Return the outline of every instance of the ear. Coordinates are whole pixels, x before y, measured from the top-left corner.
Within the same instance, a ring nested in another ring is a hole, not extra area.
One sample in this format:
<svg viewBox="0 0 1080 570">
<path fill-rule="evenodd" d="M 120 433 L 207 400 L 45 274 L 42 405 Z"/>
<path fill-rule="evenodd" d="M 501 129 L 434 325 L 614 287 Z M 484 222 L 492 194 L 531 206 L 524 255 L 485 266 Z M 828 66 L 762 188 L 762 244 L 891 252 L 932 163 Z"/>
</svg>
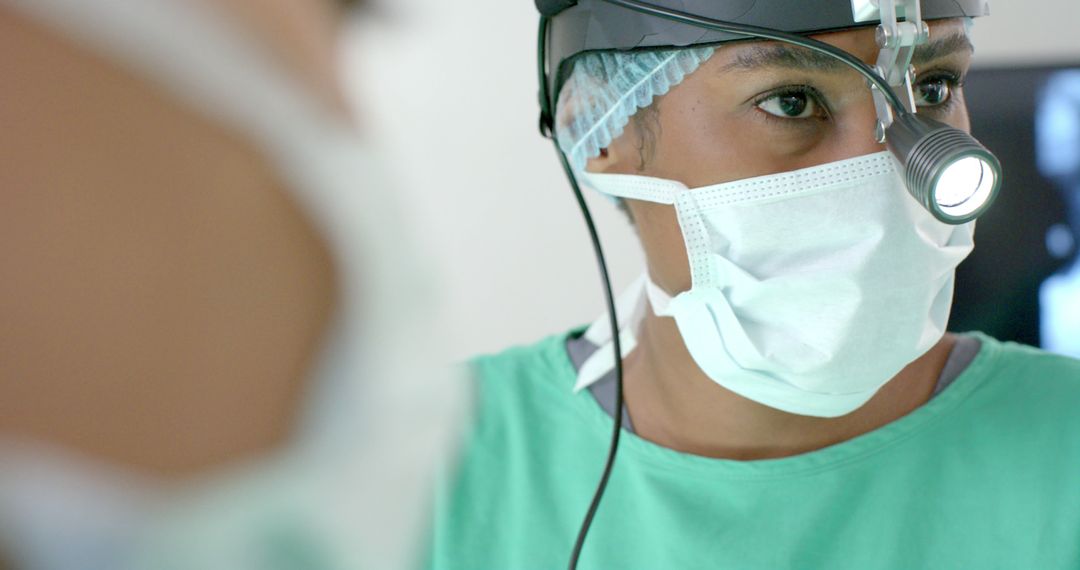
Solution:
<svg viewBox="0 0 1080 570">
<path fill-rule="evenodd" d="M 639 135 L 631 125 L 627 125 L 623 132 L 607 147 L 602 149 L 599 155 L 588 160 L 586 164 L 586 171 L 594 173 L 635 173 L 633 166 L 638 155 L 636 145 Z"/>
<path fill-rule="evenodd" d="M 588 160 L 586 164 L 586 171 L 594 173 L 607 173 L 611 171 L 613 164 L 611 152 L 608 148 L 602 148 L 599 155 Z"/>
</svg>

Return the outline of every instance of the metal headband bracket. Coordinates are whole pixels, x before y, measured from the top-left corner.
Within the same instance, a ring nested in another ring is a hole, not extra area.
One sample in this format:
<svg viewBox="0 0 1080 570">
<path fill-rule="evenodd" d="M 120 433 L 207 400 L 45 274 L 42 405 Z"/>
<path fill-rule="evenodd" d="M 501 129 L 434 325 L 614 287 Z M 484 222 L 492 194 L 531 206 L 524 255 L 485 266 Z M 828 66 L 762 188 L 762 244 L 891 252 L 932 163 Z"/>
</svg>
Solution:
<svg viewBox="0 0 1080 570">
<path fill-rule="evenodd" d="M 876 40 L 880 50 L 875 66 L 876 70 L 899 95 L 906 109 L 912 113 L 916 112 L 913 91 L 914 72 L 911 62 L 915 47 L 926 42 L 929 37 L 929 28 L 922 18 L 919 0 L 852 0 L 853 15 L 857 22 L 879 18 L 881 22 L 876 31 Z M 883 93 L 875 86 L 871 86 L 878 118 L 875 136 L 879 142 L 884 142 L 886 129 L 893 123 L 893 113 Z M 905 21 L 900 21 L 901 15 Z"/>
</svg>

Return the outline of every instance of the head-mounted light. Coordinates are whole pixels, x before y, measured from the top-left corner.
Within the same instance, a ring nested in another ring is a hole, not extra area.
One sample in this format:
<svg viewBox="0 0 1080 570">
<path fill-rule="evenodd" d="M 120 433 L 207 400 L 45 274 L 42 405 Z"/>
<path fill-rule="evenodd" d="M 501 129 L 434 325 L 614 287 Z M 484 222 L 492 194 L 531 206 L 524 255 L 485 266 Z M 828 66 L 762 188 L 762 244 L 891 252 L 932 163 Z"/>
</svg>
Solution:
<svg viewBox="0 0 1080 570">
<path fill-rule="evenodd" d="M 967 133 L 939 122 L 912 114 L 902 114 L 886 130 L 886 145 L 903 167 L 905 181 L 910 193 L 939 220 L 952 224 L 960 224 L 977 218 L 991 205 L 1001 185 L 1001 167 L 996 157 Z"/>
</svg>

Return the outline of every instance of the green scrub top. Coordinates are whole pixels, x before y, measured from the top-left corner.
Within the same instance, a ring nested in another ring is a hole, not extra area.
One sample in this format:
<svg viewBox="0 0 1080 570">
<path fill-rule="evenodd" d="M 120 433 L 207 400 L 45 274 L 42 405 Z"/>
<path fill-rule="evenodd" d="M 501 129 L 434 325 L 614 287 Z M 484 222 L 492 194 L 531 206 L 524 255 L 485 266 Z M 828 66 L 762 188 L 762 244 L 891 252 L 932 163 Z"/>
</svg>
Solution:
<svg viewBox="0 0 1080 570">
<path fill-rule="evenodd" d="M 787 458 L 755 461 L 720 460 L 679 453 L 624 432 L 613 474 L 587 540 L 579 568 L 599 570 L 670 569 L 1080 569 L 1080 362 L 976 334 L 983 347 L 969 367 L 943 392 L 907 416 L 871 432 L 827 448 Z M 473 361 L 478 410 L 462 455 L 439 486 L 427 565 L 430 570 L 520 570 L 565 568 L 578 529 L 598 481 L 609 444 L 612 420 L 588 391 L 572 393 L 576 375 L 565 349 L 566 334 Z"/>
</svg>

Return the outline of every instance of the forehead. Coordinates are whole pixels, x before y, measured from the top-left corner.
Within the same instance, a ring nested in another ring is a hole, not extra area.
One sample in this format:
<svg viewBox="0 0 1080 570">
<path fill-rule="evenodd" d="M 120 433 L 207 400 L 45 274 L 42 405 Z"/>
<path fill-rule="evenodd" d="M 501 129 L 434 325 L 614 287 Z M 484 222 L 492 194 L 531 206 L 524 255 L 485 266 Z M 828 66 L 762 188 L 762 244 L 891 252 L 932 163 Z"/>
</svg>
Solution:
<svg viewBox="0 0 1080 570">
<path fill-rule="evenodd" d="M 722 63 L 721 71 L 743 72 L 765 69 L 788 69 L 832 73 L 849 72 L 847 65 L 835 58 L 793 45 L 769 41 L 748 41 L 734 43 L 725 46 L 717 52 Z M 951 19 L 930 22 L 930 38 L 926 43 L 916 47 L 911 63 L 917 68 L 938 60 L 958 57 L 969 58 L 974 50 L 963 19 Z M 879 50 L 875 40 L 874 27 L 816 35 L 812 37 L 844 50 L 871 65 L 875 63 Z"/>
</svg>

